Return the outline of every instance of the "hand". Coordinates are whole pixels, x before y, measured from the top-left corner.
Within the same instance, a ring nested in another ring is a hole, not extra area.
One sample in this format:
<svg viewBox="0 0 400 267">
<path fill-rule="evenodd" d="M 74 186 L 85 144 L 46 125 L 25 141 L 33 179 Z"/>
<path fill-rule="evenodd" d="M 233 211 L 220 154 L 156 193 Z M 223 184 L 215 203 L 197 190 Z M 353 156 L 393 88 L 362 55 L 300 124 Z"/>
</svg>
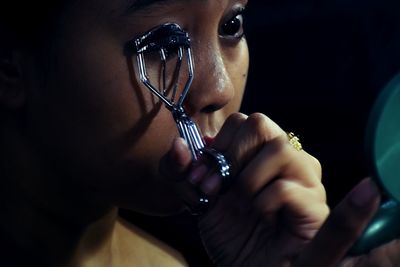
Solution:
<svg viewBox="0 0 400 267">
<path fill-rule="evenodd" d="M 216 205 L 199 222 L 200 231 L 205 245 L 209 254 L 218 265 L 225 266 L 285 266 L 290 264 L 293 259 L 307 242 L 312 239 L 325 220 L 329 212 L 324 188 L 321 183 L 321 171 L 319 162 L 303 150 L 299 152 L 289 144 L 287 134 L 266 116 L 259 114 L 253 114 L 248 117 L 241 114 L 235 114 L 228 119 L 213 143 L 213 147 L 222 152 L 233 164 L 235 183 L 230 191 L 218 199 Z M 211 180 L 212 176 L 201 179 L 197 183 L 207 194 L 214 194 L 218 191 L 218 184 Z"/>
<path fill-rule="evenodd" d="M 400 240 L 395 240 L 376 249 L 375 249 L 366 255 L 355 257 L 351 257 L 347 258 L 341 262 L 340 267 L 398 267 L 400 264 Z"/>
<path fill-rule="evenodd" d="M 229 192 L 219 197 L 214 207 L 200 219 L 199 226 L 204 243 L 211 258 L 220 266 L 305 266 L 309 267 L 348 266 L 383 266 L 379 263 L 391 260 L 394 264 L 386 266 L 395 266 L 399 260 L 397 251 L 400 245 L 394 242 L 377 249 L 365 256 L 350 258 L 345 258 L 347 252 L 374 214 L 379 204 L 379 193 L 375 186 L 367 179 L 360 183 L 333 211 L 325 222 L 326 217 L 329 212 L 325 202 L 325 192 L 320 181 L 320 170 L 318 162 L 304 151 L 297 151 L 288 144 L 286 134 L 275 124 L 266 117 L 259 114 L 248 116 L 237 114 L 229 118 L 218 135 L 213 146 L 232 160 L 234 167 L 235 182 Z M 169 154 L 169 166 L 175 165 L 173 176 L 189 179 L 209 195 L 217 195 L 219 182 L 204 168 L 190 166 L 190 154 L 182 140 L 176 140 Z"/>
<path fill-rule="evenodd" d="M 347 196 L 333 211 L 317 235 L 301 253 L 294 266 L 298 267 L 303 266 L 327 267 L 331 266 L 350 267 L 395 267 L 400 266 L 400 244 L 399 240 L 395 240 L 372 250 L 368 254 L 355 257 L 345 257 L 349 249 L 357 239 L 376 211 L 380 202 L 379 193 L 373 182 L 369 179 L 365 179 L 354 188 Z"/>
<path fill-rule="evenodd" d="M 290 264 L 304 245 L 312 239 L 325 220 L 329 212 L 326 202 L 325 190 L 320 181 L 321 175 L 320 165 L 317 160 L 304 151 L 298 151 L 289 144 L 287 134 L 267 117 L 260 114 L 254 114 L 248 117 L 242 114 L 235 114 L 228 118 L 215 140 L 212 146 L 223 153 L 233 163 L 233 176 L 235 181 L 229 192 L 219 197 L 212 209 L 200 219 L 199 224 L 201 235 L 211 258 L 220 266 L 284 266 Z M 173 176 L 184 176 L 210 196 L 217 195 L 220 185 L 218 177 L 209 173 L 206 165 L 198 164 L 194 167 L 189 168 L 190 155 L 179 140 L 174 145 L 169 157 L 171 160 L 169 166 L 175 164 Z"/>
</svg>

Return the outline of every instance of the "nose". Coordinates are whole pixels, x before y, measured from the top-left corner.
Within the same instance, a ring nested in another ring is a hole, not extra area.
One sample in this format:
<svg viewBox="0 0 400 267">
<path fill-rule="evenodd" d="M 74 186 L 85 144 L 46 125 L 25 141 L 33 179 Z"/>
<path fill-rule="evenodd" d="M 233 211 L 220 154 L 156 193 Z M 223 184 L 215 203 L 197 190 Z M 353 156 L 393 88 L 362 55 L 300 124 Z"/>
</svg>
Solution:
<svg viewBox="0 0 400 267">
<path fill-rule="evenodd" d="M 234 96 L 234 87 L 227 67 L 218 45 L 214 46 L 209 45 L 204 47 L 194 47 L 193 51 L 194 57 L 194 64 L 195 66 L 193 83 L 185 102 L 185 108 L 189 114 L 194 115 L 197 113 L 211 113 L 220 109 L 230 102 Z"/>
</svg>

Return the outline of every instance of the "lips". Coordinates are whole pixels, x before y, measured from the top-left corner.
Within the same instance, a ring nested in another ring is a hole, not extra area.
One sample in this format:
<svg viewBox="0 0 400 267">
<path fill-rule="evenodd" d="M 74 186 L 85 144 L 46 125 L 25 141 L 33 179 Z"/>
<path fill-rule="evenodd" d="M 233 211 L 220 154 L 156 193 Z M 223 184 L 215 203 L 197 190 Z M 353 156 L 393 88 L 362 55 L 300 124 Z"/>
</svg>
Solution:
<svg viewBox="0 0 400 267">
<path fill-rule="evenodd" d="M 206 145 L 207 146 L 208 146 L 212 145 L 213 141 L 214 143 L 215 137 L 204 136 L 204 141 Z"/>
</svg>

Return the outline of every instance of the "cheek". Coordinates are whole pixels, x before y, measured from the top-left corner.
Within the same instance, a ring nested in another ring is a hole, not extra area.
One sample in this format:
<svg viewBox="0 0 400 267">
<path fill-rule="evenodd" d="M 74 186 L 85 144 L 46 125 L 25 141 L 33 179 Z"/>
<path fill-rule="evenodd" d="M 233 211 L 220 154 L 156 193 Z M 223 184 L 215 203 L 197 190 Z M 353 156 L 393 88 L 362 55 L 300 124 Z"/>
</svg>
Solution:
<svg viewBox="0 0 400 267">
<path fill-rule="evenodd" d="M 73 45 L 66 42 L 65 47 L 79 47 L 79 50 L 59 51 L 58 65 L 54 68 L 46 90 L 39 90 L 41 95 L 35 95 L 31 110 L 32 117 L 31 121 L 37 136 L 44 147 L 54 155 L 59 155 L 60 161 L 79 172 L 84 168 L 86 172 L 101 171 L 107 172 L 106 168 L 112 168 L 122 163 L 118 161 L 149 161 L 148 165 L 156 165 L 158 160 L 165 151 L 171 135 L 173 122 L 168 111 L 144 88 L 139 86 L 132 68 L 130 59 L 125 58 L 121 52 L 123 48 L 111 43 L 82 40 L 82 43 Z M 99 43 L 95 48 L 84 46 L 88 43 Z M 155 140 L 162 145 L 154 146 Z"/>
<path fill-rule="evenodd" d="M 228 72 L 234 88 L 235 92 L 234 97 L 229 105 L 229 106 L 233 106 L 233 111 L 237 111 L 239 109 L 244 93 L 248 75 L 249 61 L 249 53 L 247 43 L 245 39 L 243 39 L 234 50 L 230 51 L 225 54 L 225 59 L 228 63 L 227 66 Z"/>
<path fill-rule="evenodd" d="M 240 43 L 237 49 L 238 50 L 236 56 L 233 57 L 233 59 L 236 63 L 237 64 L 232 64 L 233 68 L 232 72 L 234 72 L 235 73 L 234 78 L 234 82 L 240 87 L 244 90 L 245 84 L 246 84 L 249 66 L 249 53 L 247 43 L 245 39 L 243 39 Z"/>
</svg>

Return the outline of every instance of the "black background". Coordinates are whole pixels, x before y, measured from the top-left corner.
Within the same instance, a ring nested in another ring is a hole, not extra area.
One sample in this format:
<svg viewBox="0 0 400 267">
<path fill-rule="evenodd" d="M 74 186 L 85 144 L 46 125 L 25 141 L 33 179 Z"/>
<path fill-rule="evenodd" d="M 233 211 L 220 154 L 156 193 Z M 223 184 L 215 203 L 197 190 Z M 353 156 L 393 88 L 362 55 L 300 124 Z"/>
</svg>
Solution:
<svg viewBox="0 0 400 267">
<path fill-rule="evenodd" d="M 382 88 L 400 69 L 400 0 L 251 0 L 247 10 L 245 30 L 249 45 L 251 62 L 247 89 L 242 109 L 244 113 L 260 112 L 265 113 L 280 125 L 283 129 L 293 131 L 300 136 L 304 148 L 319 159 L 323 168 L 323 181 L 327 190 L 329 205 L 333 207 L 357 182 L 369 174 L 368 165 L 365 159 L 364 140 L 367 118 L 373 102 Z M 196 232 L 195 219 L 185 214 L 172 218 L 154 218 L 123 211 L 124 216 L 183 252 L 191 266 L 212 266 L 206 256 Z"/>
</svg>

